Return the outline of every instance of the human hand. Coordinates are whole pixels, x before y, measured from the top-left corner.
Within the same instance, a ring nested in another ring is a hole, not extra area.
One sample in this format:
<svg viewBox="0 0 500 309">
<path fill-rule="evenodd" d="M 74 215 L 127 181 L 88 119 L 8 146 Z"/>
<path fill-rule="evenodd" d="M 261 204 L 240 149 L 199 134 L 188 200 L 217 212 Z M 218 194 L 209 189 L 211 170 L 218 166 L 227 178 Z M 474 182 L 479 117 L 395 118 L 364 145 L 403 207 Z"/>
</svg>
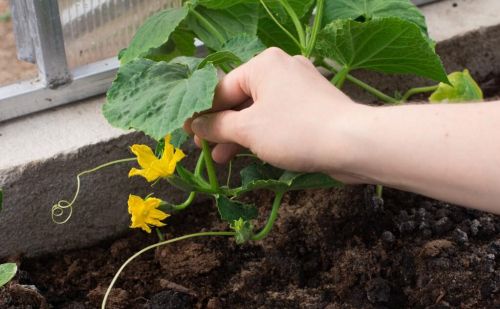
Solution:
<svg viewBox="0 0 500 309">
<path fill-rule="evenodd" d="M 341 180 L 356 182 L 349 176 L 343 175 L 341 170 L 343 150 L 339 128 L 348 124 L 349 114 L 366 107 L 355 103 L 348 97 L 328 82 L 317 70 L 309 60 L 301 56 L 290 56 L 276 48 L 270 48 L 247 63 L 237 68 L 224 77 L 218 86 L 211 112 L 200 116 L 186 123 L 186 129 L 194 132 L 197 137 L 217 144 L 214 148 L 212 154 L 214 160 L 219 163 L 226 163 L 243 147 L 248 149 L 262 160 L 283 169 L 305 172 L 326 172 Z"/>
</svg>

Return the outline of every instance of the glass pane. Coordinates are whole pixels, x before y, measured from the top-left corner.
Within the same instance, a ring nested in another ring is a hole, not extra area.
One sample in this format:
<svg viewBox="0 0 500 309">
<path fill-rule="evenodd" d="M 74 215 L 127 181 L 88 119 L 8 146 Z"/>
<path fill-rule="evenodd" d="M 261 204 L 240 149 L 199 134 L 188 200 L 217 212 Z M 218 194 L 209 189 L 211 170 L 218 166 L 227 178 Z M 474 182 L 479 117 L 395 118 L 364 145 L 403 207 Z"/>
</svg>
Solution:
<svg viewBox="0 0 500 309">
<path fill-rule="evenodd" d="M 34 78 L 38 75 L 37 67 L 33 64 L 21 61 L 17 59 L 16 43 L 13 31 L 12 20 L 10 15 L 9 2 L 8 0 L 0 0 L 0 77 L 0 86 L 12 84 L 18 81 Z"/>
<path fill-rule="evenodd" d="M 63 30 L 68 63 L 71 68 L 115 56 L 120 50 L 128 45 L 138 27 L 142 24 L 147 17 L 162 9 L 180 5 L 182 0 L 59 0 L 59 7 Z"/>
</svg>

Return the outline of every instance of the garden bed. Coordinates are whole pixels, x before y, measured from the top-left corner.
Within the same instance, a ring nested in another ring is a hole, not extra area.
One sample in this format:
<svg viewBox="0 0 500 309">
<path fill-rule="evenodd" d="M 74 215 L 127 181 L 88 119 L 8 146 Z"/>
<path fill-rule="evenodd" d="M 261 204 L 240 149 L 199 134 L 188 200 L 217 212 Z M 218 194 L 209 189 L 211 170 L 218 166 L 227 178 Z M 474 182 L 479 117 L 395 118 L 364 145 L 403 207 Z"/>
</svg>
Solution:
<svg viewBox="0 0 500 309">
<path fill-rule="evenodd" d="M 500 304 L 500 217 L 454 206 L 396 190 L 386 190 L 384 207 L 379 207 L 371 202 L 370 188 L 350 187 L 342 190 L 322 190 L 287 194 L 273 233 L 264 241 L 238 246 L 231 240 L 223 238 L 206 238 L 181 242 L 146 254 L 131 264 L 122 275 L 111 295 L 109 308 L 383 308 L 446 308 L 450 307 L 473 308 L 498 308 Z M 0 291 L 0 308 L 98 308 L 105 291 L 117 269 L 134 252 L 157 240 L 156 235 L 147 235 L 140 231 L 131 231 L 126 237 L 91 248 L 35 259 L 18 259 L 21 271 L 13 282 Z M 203 230 L 219 230 L 224 228 L 210 202 L 193 205 L 191 210 L 170 218 L 164 231 L 169 238 Z M 263 214 L 271 208 L 272 196 L 263 191 L 248 198 L 255 199 Z"/>
</svg>

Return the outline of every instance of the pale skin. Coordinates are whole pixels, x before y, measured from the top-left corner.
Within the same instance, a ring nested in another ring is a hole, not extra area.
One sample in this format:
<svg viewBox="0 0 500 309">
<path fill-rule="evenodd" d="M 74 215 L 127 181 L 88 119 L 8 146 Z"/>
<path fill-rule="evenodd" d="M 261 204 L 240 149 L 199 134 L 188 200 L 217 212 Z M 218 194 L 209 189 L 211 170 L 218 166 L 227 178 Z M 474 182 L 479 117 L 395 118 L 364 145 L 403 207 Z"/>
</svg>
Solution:
<svg viewBox="0 0 500 309">
<path fill-rule="evenodd" d="M 212 111 L 186 123 L 186 128 L 193 131 L 197 137 L 216 143 L 212 153 L 213 159 L 219 163 L 225 163 L 245 147 L 264 161 L 287 170 L 309 172 L 323 172 L 347 183 L 379 184 L 421 194 L 452 203 L 494 213 L 500 214 L 500 102 L 431 105 L 427 104 L 381 107 L 372 107 L 356 103 L 332 85 L 320 74 L 309 60 L 301 56 L 290 56 L 278 49 L 271 48 L 231 72 L 222 79 L 217 89 Z"/>
</svg>

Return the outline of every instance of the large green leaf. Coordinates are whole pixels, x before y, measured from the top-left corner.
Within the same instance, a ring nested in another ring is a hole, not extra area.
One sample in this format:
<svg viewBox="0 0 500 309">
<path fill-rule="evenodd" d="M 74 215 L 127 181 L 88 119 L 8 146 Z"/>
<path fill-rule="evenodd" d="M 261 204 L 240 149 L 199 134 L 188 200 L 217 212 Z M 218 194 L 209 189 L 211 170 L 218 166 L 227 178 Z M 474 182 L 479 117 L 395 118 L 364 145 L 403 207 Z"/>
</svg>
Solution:
<svg viewBox="0 0 500 309">
<path fill-rule="evenodd" d="M 256 219 L 258 215 L 258 209 L 253 205 L 245 204 L 238 201 L 228 199 L 225 195 L 216 195 L 216 202 L 219 213 L 222 219 L 232 224 L 236 221 L 242 219 L 245 221 Z"/>
<path fill-rule="evenodd" d="M 206 46 L 217 51 L 221 49 L 224 43 L 233 38 L 244 33 L 251 35 L 256 35 L 257 31 L 258 20 L 259 12 L 257 3 L 239 3 L 226 9 L 220 10 L 210 9 L 200 6 L 196 7 L 196 11 L 205 19 L 222 35 L 222 39 L 215 37 L 200 21 L 194 14 L 189 14 L 187 21 L 189 27 Z"/>
<path fill-rule="evenodd" d="M 478 101 L 483 100 L 483 92 L 477 83 L 470 74 L 470 72 L 466 69 L 462 72 L 454 72 L 448 75 L 451 85 L 440 83 L 437 90 L 429 97 L 430 102 L 435 103 L 454 103 Z"/>
<path fill-rule="evenodd" d="M 351 70 L 360 69 L 366 69 L 386 73 L 414 74 L 442 82 L 448 82 L 447 76 L 440 59 L 419 29 L 414 23 L 392 17 L 372 20 L 364 23 L 351 20 L 338 20 L 327 25 L 320 33 L 317 46 L 317 50 L 322 56 L 334 59 L 335 61 Z"/>
<path fill-rule="evenodd" d="M 278 27 L 272 19 L 268 17 L 264 17 L 259 20 L 258 36 L 267 47 L 276 47 L 280 48 L 286 52 L 291 55 L 301 55 L 301 49 L 283 30 Z M 293 25 L 290 22 L 283 25 L 286 27 L 292 34 Z"/>
<path fill-rule="evenodd" d="M 237 4 L 243 3 L 254 2 L 257 0 L 198 0 L 198 4 L 200 4 L 208 8 L 213 9 L 226 9 Z"/>
<path fill-rule="evenodd" d="M 238 57 L 244 62 L 246 62 L 259 53 L 263 51 L 266 47 L 258 37 L 254 35 L 244 33 L 239 35 L 228 40 L 222 47 L 222 51 L 228 51 L 232 53 Z"/>
<path fill-rule="evenodd" d="M 195 113 L 209 109 L 212 105 L 215 88 L 218 82 L 217 69 L 211 64 L 207 64 L 204 68 L 197 70 L 190 69 L 187 65 L 175 63 L 157 62 L 145 59 L 137 59 L 121 67 L 116 78 L 107 94 L 107 101 L 103 108 L 103 114 L 112 125 L 123 129 L 133 129 L 141 131 L 159 141 L 167 134 L 183 126 L 185 120 Z"/>
<path fill-rule="evenodd" d="M 146 22 L 139 28 L 126 51 L 121 57 L 120 60 L 122 64 L 128 63 L 132 60 L 145 54 L 152 48 L 159 48 L 168 41 L 170 36 L 182 21 L 187 17 L 189 10 L 186 6 L 183 6 L 178 8 L 172 8 L 158 12 L 146 20 Z"/>
<path fill-rule="evenodd" d="M 397 17 L 414 23 L 419 26 L 421 30 L 425 33 L 427 32 L 427 28 L 425 18 L 418 8 L 409 0 L 336 0 L 332 1 L 326 1 L 325 5 L 324 22 L 326 24 L 339 19 L 351 19 L 368 21 L 373 19 L 389 17 Z"/>
<path fill-rule="evenodd" d="M 17 265 L 14 263 L 6 263 L 4 264 L 0 264 L 0 287 L 4 286 L 7 283 L 14 277 L 17 271 Z"/>
<path fill-rule="evenodd" d="M 142 57 L 156 61 L 169 61 L 175 57 L 184 56 L 193 56 L 196 51 L 196 47 L 194 44 L 194 40 L 195 36 L 192 32 L 182 28 L 178 28 L 172 33 L 170 38 L 167 43 L 164 44 L 160 47 L 151 49 L 146 53 Z"/>
<path fill-rule="evenodd" d="M 268 164 L 255 163 L 248 166 L 241 171 L 243 193 L 244 192 L 260 189 L 266 189 L 274 191 L 287 191 L 309 189 L 313 189 L 337 187 L 343 186 L 343 184 L 333 179 L 327 175 L 319 173 L 298 173 L 286 171 L 273 167 Z"/>
<path fill-rule="evenodd" d="M 296 14 L 299 19 L 306 17 L 307 13 L 311 12 L 311 9 L 316 0 L 283 0 L 287 2 Z M 282 23 L 291 20 L 287 12 L 282 5 L 279 0 L 264 0 L 264 2 L 268 7 Z"/>
</svg>

